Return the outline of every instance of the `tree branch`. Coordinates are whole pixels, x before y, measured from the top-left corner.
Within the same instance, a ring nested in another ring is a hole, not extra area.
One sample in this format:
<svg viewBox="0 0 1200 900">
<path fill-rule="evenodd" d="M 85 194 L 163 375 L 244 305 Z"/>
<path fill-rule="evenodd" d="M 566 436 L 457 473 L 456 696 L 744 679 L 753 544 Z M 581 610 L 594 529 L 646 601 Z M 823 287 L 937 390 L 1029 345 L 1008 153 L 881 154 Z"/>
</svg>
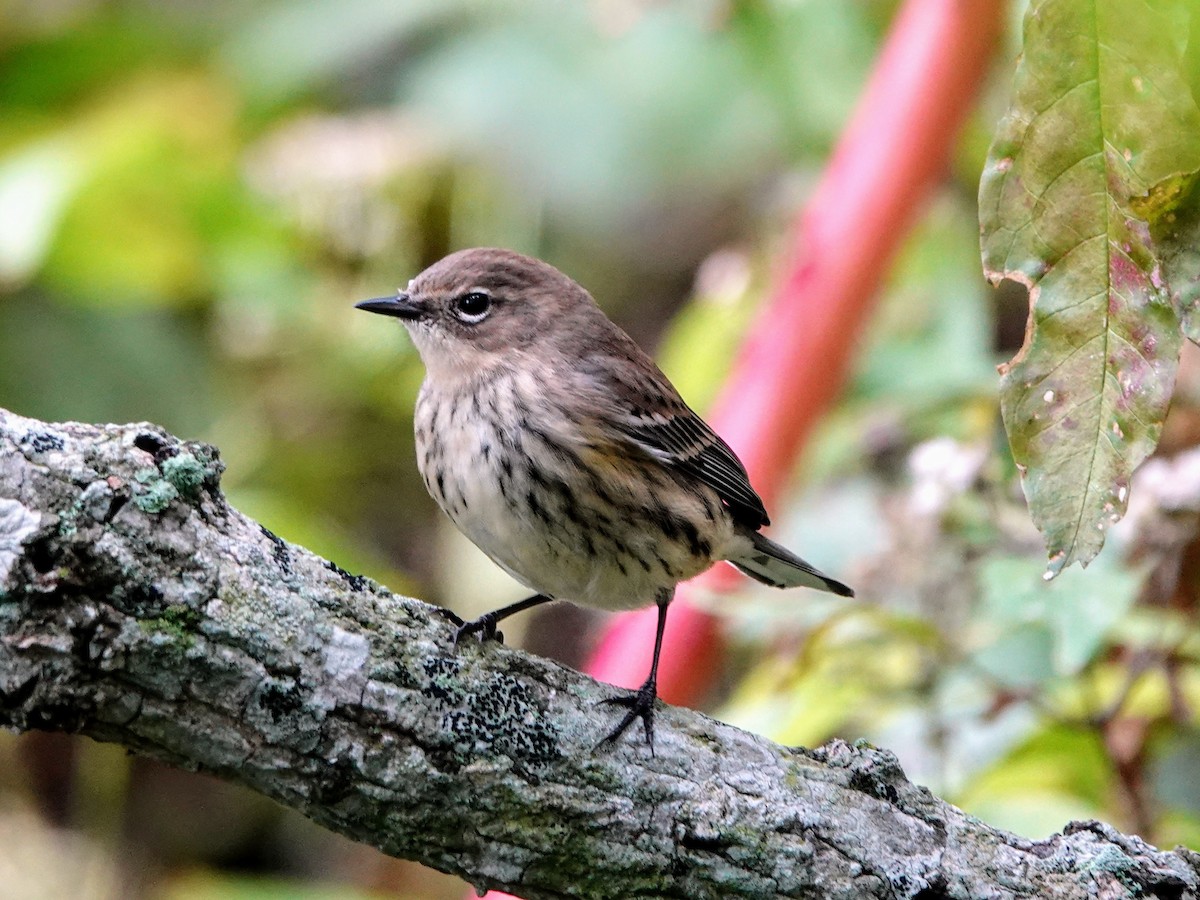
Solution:
<svg viewBox="0 0 1200 900">
<path fill-rule="evenodd" d="M 219 489 L 221 464 L 213 447 L 178 440 L 152 425 L 45 424 L 0 411 L 0 726 L 77 732 L 251 787 L 328 827 L 386 852 L 531 898 L 723 897 L 944 898 L 1199 896 L 1200 856 L 1185 850 L 1162 852 L 1099 823 L 1075 823 L 1046 841 L 1029 841 L 988 828 L 907 781 L 891 753 L 838 741 L 816 750 L 788 749 L 683 709 L 663 708 L 657 719 L 657 757 L 639 740 L 625 740 L 612 752 L 595 749 L 611 724 L 596 703 L 614 690 L 550 662 L 493 644 L 451 648 L 451 614 L 387 590 L 283 541 L 227 505 Z"/>
</svg>

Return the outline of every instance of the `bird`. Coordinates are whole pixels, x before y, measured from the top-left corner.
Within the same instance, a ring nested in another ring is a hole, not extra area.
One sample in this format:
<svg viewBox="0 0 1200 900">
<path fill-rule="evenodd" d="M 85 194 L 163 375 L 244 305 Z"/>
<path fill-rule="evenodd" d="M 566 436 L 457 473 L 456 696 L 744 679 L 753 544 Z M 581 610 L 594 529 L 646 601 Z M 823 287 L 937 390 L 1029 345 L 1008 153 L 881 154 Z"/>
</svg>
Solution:
<svg viewBox="0 0 1200 900">
<path fill-rule="evenodd" d="M 428 492 L 460 531 L 533 594 L 457 627 L 455 647 L 472 634 L 483 640 L 502 638 L 496 624 L 511 615 L 556 599 L 611 611 L 657 605 L 656 639 L 648 678 L 635 693 L 606 700 L 627 712 L 599 745 L 614 744 L 639 718 L 653 754 L 657 674 L 668 610 L 678 584 L 724 560 L 758 582 L 779 588 L 808 587 L 852 598 L 853 591 L 761 533 L 769 515 L 735 452 L 685 401 L 648 354 L 603 312 L 584 287 L 546 262 L 502 248 L 470 248 L 449 254 L 421 272 L 393 296 L 357 302 L 357 309 L 401 320 L 427 370 L 413 413 L 417 464 Z"/>
</svg>

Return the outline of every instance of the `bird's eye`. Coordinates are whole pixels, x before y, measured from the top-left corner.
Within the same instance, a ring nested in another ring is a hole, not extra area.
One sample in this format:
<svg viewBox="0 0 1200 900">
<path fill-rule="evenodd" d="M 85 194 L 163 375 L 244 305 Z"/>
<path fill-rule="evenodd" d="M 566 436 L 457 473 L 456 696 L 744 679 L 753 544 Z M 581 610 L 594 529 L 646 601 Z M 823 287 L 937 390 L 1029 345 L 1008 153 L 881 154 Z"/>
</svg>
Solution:
<svg viewBox="0 0 1200 900">
<path fill-rule="evenodd" d="M 477 323 L 486 317 L 492 308 L 492 299 L 488 294 L 478 291 L 472 291 L 457 297 L 453 303 L 453 309 L 456 316 L 461 320 L 469 324 Z"/>
</svg>

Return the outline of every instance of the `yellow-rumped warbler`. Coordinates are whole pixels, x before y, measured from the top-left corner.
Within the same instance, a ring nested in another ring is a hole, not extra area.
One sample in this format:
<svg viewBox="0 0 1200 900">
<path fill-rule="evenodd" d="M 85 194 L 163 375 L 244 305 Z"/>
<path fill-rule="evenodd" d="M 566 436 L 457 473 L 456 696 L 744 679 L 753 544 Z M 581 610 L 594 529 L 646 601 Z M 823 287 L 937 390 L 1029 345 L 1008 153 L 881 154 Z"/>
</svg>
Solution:
<svg viewBox="0 0 1200 900">
<path fill-rule="evenodd" d="M 629 709 L 605 742 L 613 742 L 640 716 L 652 750 L 657 668 L 668 607 L 677 584 L 724 560 L 753 578 L 776 587 L 807 586 L 852 597 L 852 591 L 757 532 L 770 520 L 735 453 L 685 402 L 652 360 L 600 310 L 587 291 L 563 273 L 541 261 L 502 249 L 470 249 L 451 254 L 419 274 L 396 297 L 364 301 L 357 308 L 402 319 L 428 370 L 415 409 L 417 462 L 428 491 L 460 530 L 502 568 L 538 594 L 460 626 L 454 641 L 473 633 L 495 638 L 497 621 L 554 598 L 615 611 L 658 604 L 657 636 L 649 678 L 635 694 L 612 701 Z"/>
</svg>

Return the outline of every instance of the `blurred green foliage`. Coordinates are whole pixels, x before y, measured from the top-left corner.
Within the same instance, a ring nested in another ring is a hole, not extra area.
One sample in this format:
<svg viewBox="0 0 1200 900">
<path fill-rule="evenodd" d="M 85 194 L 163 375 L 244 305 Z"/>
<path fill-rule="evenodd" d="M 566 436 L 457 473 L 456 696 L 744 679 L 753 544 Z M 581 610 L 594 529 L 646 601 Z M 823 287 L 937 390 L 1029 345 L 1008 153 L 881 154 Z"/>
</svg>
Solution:
<svg viewBox="0 0 1200 900">
<path fill-rule="evenodd" d="M 399 590 L 449 602 L 462 613 L 494 606 L 504 582 L 436 516 L 412 464 L 411 411 L 422 368 L 400 331 L 351 310 L 355 300 L 386 294 L 450 249 L 492 243 L 540 255 L 577 277 L 643 345 L 660 347 L 663 366 L 698 409 L 710 402 L 771 275 L 775 250 L 850 109 L 894 5 L 784 0 L 645 4 L 635 1 L 484 3 L 465 0 L 167 3 L 60 0 L 54 4 L 7 3 L 0 14 L 0 406 L 45 419 L 148 420 L 222 448 L 230 501 L 278 533 Z M 1199 841 L 1195 545 L 1200 499 L 1151 485 L 1095 566 L 1043 584 L 1041 543 L 1028 518 L 999 424 L 994 365 L 1017 348 L 1026 306 L 981 283 L 974 196 L 996 102 L 990 97 L 964 138 L 957 166 L 896 264 L 866 338 L 853 384 L 800 464 L 793 500 L 776 514 L 779 537 L 859 588 L 860 602 L 746 589 L 722 602 L 738 647 L 721 716 L 792 744 L 862 736 L 895 749 L 911 776 L 989 821 L 1035 837 L 1093 815 L 1162 843 Z M 459 897 L 462 886 L 344 843 L 239 791 L 62 739 L 0 740 L 0 833 L 26 836 L 21 846 L 80 897 L 352 897 L 371 890 L 412 897 Z M 1185 354 L 1172 452 L 1191 448 L 1199 384 Z M 582 627 L 541 642 L 576 662 L 587 644 Z M 90 850 L 63 856 L 48 828 L 65 828 Z M 1190 471 L 1182 461 L 1161 480 L 1181 490 Z"/>
</svg>

